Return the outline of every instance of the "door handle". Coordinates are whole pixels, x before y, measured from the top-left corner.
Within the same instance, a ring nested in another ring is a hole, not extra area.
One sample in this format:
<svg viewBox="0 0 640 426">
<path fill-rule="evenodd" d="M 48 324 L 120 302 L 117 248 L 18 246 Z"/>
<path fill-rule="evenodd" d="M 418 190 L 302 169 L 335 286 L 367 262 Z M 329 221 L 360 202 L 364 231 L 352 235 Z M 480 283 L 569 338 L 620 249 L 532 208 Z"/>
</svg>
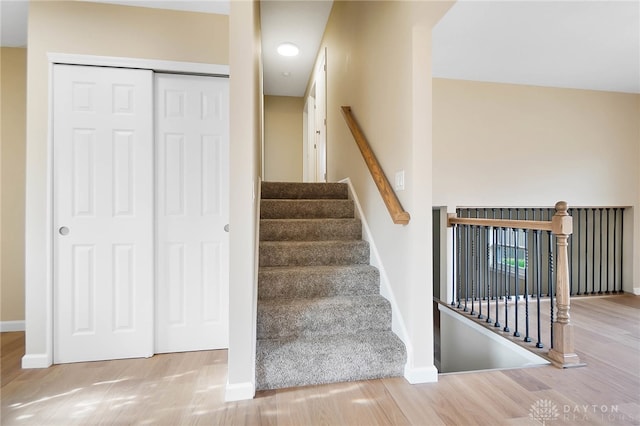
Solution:
<svg viewBox="0 0 640 426">
<path fill-rule="evenodd" d="M 224 231 L 228 233 L 229 231 L 229 224 L 226 224 L 224 227 Z"/>
<path fill-rule="evenodd" d="M 63 227 L 60 227 L 58 232 L 59 232 L 60 235 L 65 236 L 69 234 L 69 228 L 65 226 L 61 226 Z"/>
</svg>

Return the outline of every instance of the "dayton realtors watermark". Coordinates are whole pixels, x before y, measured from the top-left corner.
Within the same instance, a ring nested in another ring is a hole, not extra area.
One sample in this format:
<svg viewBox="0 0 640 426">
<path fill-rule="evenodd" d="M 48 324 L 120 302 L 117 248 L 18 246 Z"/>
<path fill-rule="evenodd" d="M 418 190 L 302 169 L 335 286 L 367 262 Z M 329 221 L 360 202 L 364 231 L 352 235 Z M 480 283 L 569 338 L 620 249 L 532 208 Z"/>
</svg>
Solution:
<svg viewBox="0 0 640 426">
<path fill-rule="evenodd" d="M 555 422 L 569 422 L 573 423 L 584 422 L 591 422 L 595 421 L 608 423 L 631 422 L 640 420 L 640 416 L 635 417 L 620 412 L 618 405 L 589 404 L 581 405 L 573 405 L 569 404 L 559 405 L 550 400 L 539 400 L 530 406 L 529 417 L 544 426 L 549 425 Z"/>
</svg>

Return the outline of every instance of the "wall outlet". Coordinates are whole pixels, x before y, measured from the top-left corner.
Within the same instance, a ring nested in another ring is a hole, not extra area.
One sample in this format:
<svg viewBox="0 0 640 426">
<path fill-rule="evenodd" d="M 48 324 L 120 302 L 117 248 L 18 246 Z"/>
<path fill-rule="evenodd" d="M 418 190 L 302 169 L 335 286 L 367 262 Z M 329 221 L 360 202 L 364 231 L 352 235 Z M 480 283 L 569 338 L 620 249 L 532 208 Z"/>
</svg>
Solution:
<svg viewBox="0 0 640 426">
<path fill-rule="evenodd" d="M 395 173 L 395 184 L 394 188 L 396 191 L 400 191 L 404 190 L 404 170 Z"/>
</svg>

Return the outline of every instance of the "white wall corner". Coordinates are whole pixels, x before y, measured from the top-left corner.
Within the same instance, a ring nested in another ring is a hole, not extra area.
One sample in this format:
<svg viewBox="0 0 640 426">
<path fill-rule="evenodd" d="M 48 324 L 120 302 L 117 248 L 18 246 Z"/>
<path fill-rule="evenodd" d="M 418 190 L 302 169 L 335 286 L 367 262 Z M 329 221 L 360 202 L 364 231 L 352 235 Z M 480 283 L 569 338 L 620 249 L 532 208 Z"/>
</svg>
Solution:
<svg viewBox="0 0 640 426">
<path fill-rule="evenodd" d="M 400 310 L 395 299 L 391 285 L 387 274 L 378 251 L 372 234 L 365 217 L 354 187 L 349 177 L 338 181 L 341 183 L 347 183 L 349 190 L 349 197 L 354 201 L 356 218 L 361 220 L 363 231 L 363 239 L 369 243 L 370 249 L 370 264 L 378 269 L 380 274 L 380 294 L 390 302 L 392 313 L 392 331 L 403 341 L 409 353 L 410 342 L 409 335 L 404 320 L 399 313 Z"/>
<path fill-rule="evenodd" d="M 253 399 L 255 395 L 255 388 L 254 383 L 250 382 L 241 383 L 233 384 L 227 383 L 226 388 L 225 397 L 225 401 L 228 402 Z"/>
<path fill-rule="evenodd" d="M 10 332 L 25 331 L 25 321 L 23 320 L 16 320 L 14 321 L 0 321 L 0 332 Z"/>
<path fill-rule="evenodd" d="M 411 367 L 408 363 L 405 367 L 404 374 L 405 379 L 411 384 L 429 383 L 433 383 L 438 381 L 438 371 L 435 366 L 419 367 Z"/>
<path fill-rule="evenodd" d="M 33 369 L 46 368 L 50 367 L 53 363 L 51 357 L 47 354 L 25 354 L 22 359 L 22 363 L 21 367 L 24 369 Z"/>
</svg>

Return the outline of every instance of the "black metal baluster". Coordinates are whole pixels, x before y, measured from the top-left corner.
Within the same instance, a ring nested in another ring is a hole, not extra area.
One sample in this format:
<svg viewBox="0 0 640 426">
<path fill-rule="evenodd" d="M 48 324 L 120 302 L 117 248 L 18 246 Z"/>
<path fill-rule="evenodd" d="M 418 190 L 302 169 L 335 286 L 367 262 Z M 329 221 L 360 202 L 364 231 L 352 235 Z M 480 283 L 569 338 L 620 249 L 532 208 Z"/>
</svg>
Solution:
<svg viewBox="0 0 640 426">
<path fill-rule="evenodd" d="M 461 307 L 461 301 L 460 297 L 462 288 L 462 280 L 461 276 L 462 260 L 461 258 L 462 254 L 462 250 L 461 246 L 462 240 L 462 230 L 464 226 L 458 224 L 456 236 L 457 240 L 457 251 L 458 255 L 456 256 L 457 270 L 456 283 L 457 289 L 456 294 L 457 304 L 457 308 L 460 309 Z"/>
<path fill-rule="evenodd" d="M 595 228 L 596 230 L 595 224 L 596 220 L 595 216 L 596 212 L 596 209 L 591 209 L 592 213 L 592 245 L 591 243 L 592 251 L 592 269 L 591 273 L 592 277 L 592 289 L 591 294 L 595 294 L 595 238 Z"/>
<path fill-rule="evenodd" d="M 599 229 L 599 283 L 599 288 L 598 295 L 603 293 L 602 289 L 603 279 L 602 275 L 603 255 L 603 208 L 599 208 L 599 220 L 600 224 Z"/>
<path fill-rule="evenodd" d="M 624 249 L 623 251 L 624 245 L 624 209 L 621 209 L 620 228 L 620 257 L 619 255 L 620 261 L 620 285 L 618 290 L 621 294 L 623 291 L 624 278 L 623 271 L 624 271 L 623 267 Z"/>
<path fill-rule="evenodd" d="M 613 241 L 613 263 L 614 261 L 613 270 L 613 289 L 612 293 L 615 294 L 617 286 L 617 259 L 616 255 L 617 241 L 617 234 L 616 230 L 617 226 L 617 216 L 618 208 L 614 208 L 614 218 Z"/>
<path fill-rule="evenodd" d="M 536 257 L 536 288 L 537 310 L 537 328 L 538 340 L 536 344 L 536 348 L 542 348 L 544 347 L 541 341 L 541 325 L 540 310 L 541 288 L 541 257 L 540 230 L 534 230 L 536 251 L 535 255 Z"/>
<path fill-rule="evenodd" d="M 464 307 L 463 311 L 468 312 L 467 303 L 468 305 L 469 287 L 470 263 L 469 255 L 470 251 L 470 226 L 465 226 L 465 286 L 464 303 Z"/>
<path fill-rule="evenodd" d="M 515 250 L 514 257 L 515 261 L 514 288 L 514 296 L 515 319 L 515 330 L 513 335 L 516 337 L 520 337 L 520 335 L 518 327 L 519 323 L 518 318 L 518 306 L 519 290 L 518 292 L 519 284 L 519 269 L 518 260 L 519 262 L 518 253 L 519 245 L 518 230 L 514 230 L 515 232 Z"/>
<path fill-rule="evenodd" d="M 529 246 L 530 248 L 528 230 L 524 230 L 525 238 L 525 289 L 524 293 L 525 301 L 525 335 L 524 342 L 531 342 L 532 340 L 530 336 L 529 329 L 530 329 L 529 322 L 529 293 L 530 289 L 529 282 Z M 525 220 L 527 220 L 526 211 L 525 212 Z"/>
<path fill-rule="evenodd" d="M 505 245 L 503 253 L 503 266 L 504 295 L 504 312 L 505 316 L 504 320 L 505 324 L 503 330 L 505 333 L 510 331 L 508 324 L 508 304 L 510 297 L 510 289 L 509 268 L 508 261 L 505 261 L 505 253 L 507 250 L 508 245 L 510 241 L 508 238 L 507 229 L 509 228 L 504 228 L 505 236 Z"/>
<path fill-rule="evenodd" d="M 551 335 L 551 349 L 553 346 L 553 333 L 554 311 L 554 299 L 555 295 L 553 290 L 554 276 L 554 267 L 553 244 L 552 235 L 550 231 L 547 231 L 548 239 L 549 243 L 548 247 L 549 253 L 549 260 L 548 281 L 550 305 L 550 313 Z"/>
<path fill-rule="evenodd" d="M 491 250 L 489 242 L 492 231 L 492 227 L 485 227 L 486 247 L 485 253 L 486 257 L 485 279 L 487 284 L 487 289 L 486 293 L 487 297 L 487 313 L 486 322 L 490 324 L 492 320 L 490 316 L 491 311 L 491 307 L 490 303 L 491 299 L 491 276 L 490 263 L 491 255 L 490 250 Z"/>
<path fill-rule="evenodd" d="M 476 226 L 471 226 L 471 237 L 470 235 L 471 243 L 471 262 L 472 266 L 471 283 L 471 310 L 470 314 L 475 316 L 475 304 L 476 290 L 475 292 L 477 282 L 476 275 L 477 274 L 476 263 L 477 252 L 476 249 Z"/>
<path fill-rule="evenodd" d="M 569 265 L 569 279 L 570 295 L 574 295 L 573 288 L 573 264 L 574 266 L 573 257 L 573 253 L 574 239 L 575 233 L 569 236 L 569 257 L 568 261 Z M 569 213 L 572 218 L 572 222 L 574 218 L 573 217 L 574 209 L 569 209 Z"/>
<path fill-rule="evenodd" d="M 577 281 L 577 295 L 581 295 L 580 289 L 581 279 L 581 268 L 580 259 L 582 258 L 581 253 L 581 241 L 582 237 L 581 226 L 581 215 L 582 209 L 577 209 L 577 218 L 576 216 L 577 221 L 575 229 L 577 230 L 577 234 L 573 234 L 577 239 Z"/>
<path fill-rule="evenodd" d="M 499 288 L 498 275 L 498 270 L 497 251 L 498 233 L 499 231 L 497 227 L 493 227 L 494 237 L 493 253 L 494 269 L 494 280 L 495 302 L 495 320 L 494 327 L 498 328 L 502 325 L 499 322 L 499 293 L 498 286 Z M 495 211 L 494 214 L 495 217 Z"/>
<path fill-rule="evenodd" d="M 483 263 L 480 259 L 484 252 L 482 249 L 483 246 L 482 241 L 483 234 L 481 231 L 484 227 L 478 227 L 477 231 L 478 241 L 477 254 L 478 276 L 478 302 L 479 308 L 478 319 L 483 319 L 485 315 L 482 315 L 483 286 L 484 281 L 483 278 L 483 272 L 484 272 L 482 267 Z"/>
<path fill-rule="evenodd" d="M 456 265 L 457 261 L 456 256 L 456 250 L 457 246 L 456 241 L 457 229 L 457 225 L 453 223 L 452 228 L 452 269 L 453 267 L 452 274 L 452 286 L 451 301 L 450 305 L 455 307 L 456 283 L 456 276 L 457 270 Z"/>
<path fill-rule="evenodd" d="M 609 285 L 610 279 L 610 275 L 609 252 L 609 238 L 610 240 L 609 232 L 610 210 L 610 208 L 606 208 L 606 246 L 605 252 L 606 256 L 605 255 L 606 269 L 606 289 L 605 293 L 610 295 Z"/>
</svg>

